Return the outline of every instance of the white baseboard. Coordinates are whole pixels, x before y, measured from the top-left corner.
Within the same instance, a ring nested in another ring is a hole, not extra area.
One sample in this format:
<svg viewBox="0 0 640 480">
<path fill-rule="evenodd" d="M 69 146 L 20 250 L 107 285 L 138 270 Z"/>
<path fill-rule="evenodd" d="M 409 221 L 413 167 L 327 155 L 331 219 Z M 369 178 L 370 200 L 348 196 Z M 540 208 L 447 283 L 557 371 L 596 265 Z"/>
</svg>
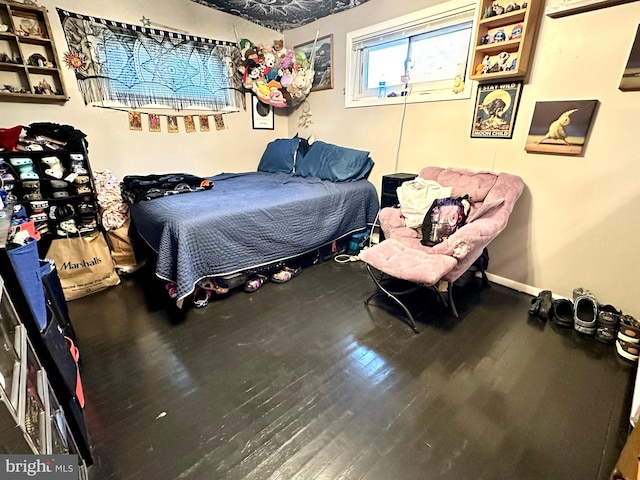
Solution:
<svg viewBox="0 0 640 480">
<path fill-rule="evenodd" d="M 544 289 L 541 289 L 515 281 L 510 279 L 486 272 L 488 279 L 492 282 L 506 287 L 521 292 L 534 296 L 536 296 Z"/>
</svg>

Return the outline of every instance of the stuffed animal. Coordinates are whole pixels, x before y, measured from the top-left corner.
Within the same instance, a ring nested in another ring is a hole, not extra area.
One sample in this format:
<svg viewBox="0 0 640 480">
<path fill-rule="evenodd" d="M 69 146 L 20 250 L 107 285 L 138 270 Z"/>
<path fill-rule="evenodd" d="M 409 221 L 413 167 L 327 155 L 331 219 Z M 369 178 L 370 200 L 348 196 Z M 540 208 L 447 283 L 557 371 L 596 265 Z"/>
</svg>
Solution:
<svg viewBox="0 0 640 480">
<path fill-rule="evenodd" d="M 295 52 L 294 57 L 295 60 L 294 65 L 297 65 L 299 69 L 305 70 L 309 68 L 310 68 L 310 64 L 304 52 L 300 50 L 299 50 Z"/>
<path fill-rule="evenodd" d="M 255 60 L 250 59 L 245 63 L 245 67 L 243 77 L 243 85 L 248 89 L 252 89 L 255 82 L 260 78 L 261 74 L 261 67 Z"/>
<path fill-rule="evenodd" d="M 272 52 L 265 52 L 264 57 L 263 70 L 263 74 L 267 81 L 274 80 L 278 75 L 278 71 L 276 67 L 276 55 Z"/>
<path fill-rule="evenodd" d="M 282 93 L 279 89 L 275 88 L 272 88 L 269 94 L 269 103 L 272 105 L 276 107 L 285 107 L 286 105 L 286 101 Z"/>
<path fill-rule="evenodd" d="M 285 55 L 286 51 L 284 47 L 284 40 L 280 39 L 281 40 L 274 40 L 273 47 L 273 51 L 277 57 L 282 57 Z"/>
</svg>

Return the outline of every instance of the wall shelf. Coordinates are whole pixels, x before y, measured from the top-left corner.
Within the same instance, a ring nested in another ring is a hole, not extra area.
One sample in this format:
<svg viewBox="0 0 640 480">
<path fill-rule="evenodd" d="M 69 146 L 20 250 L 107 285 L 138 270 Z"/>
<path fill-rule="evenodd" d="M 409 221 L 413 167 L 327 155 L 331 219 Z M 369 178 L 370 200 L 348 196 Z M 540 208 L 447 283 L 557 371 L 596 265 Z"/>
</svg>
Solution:
<svg viewBox="0 0 640 480">
<path fill-rule="evenodd" d="M 0 24 L 5 25 L 8 31 L 0 32 L 0 101 L 39 103 L 53 103 L 64 102 L 68 100 L 58 60 L 55 44 L 51 34 L 51 28 L 45 8 L 4 0 L 0 0 Z M 42 58 L 41 64 L 37 65 L 29 58 Z"/>
<path fill-rule="evenodd" d="M 539 24 L 543 0 L 527 0 L 524 9 L 522 4 L 516 4 L 507 0 L 480 0 L 473 58 L 474 69 L 469 78 L 481 82 L 506 79 L 515 79 L 525 77 L 528 71 Z M 498 5 L 506 11 L 507 7 L 512 8 L 517 5 L 517 9 L 486 18 L 482 18 L 494 5 Z M 495 40 L 495 33 L 502 30 L 505 40 Z M 521 30 L 519 36 L 511 35 L 514 30 Z"/>
</svg>

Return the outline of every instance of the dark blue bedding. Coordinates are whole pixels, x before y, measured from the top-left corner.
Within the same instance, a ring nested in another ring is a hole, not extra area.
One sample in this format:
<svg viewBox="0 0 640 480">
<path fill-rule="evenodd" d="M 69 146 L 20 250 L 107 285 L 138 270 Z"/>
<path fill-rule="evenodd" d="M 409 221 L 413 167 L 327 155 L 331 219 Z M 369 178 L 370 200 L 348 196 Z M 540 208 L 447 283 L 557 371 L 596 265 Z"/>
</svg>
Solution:
<svg viewBox="0 0 640 480">
<path fill-rule="evenodd" d="M 199 280 L 209 276 L 224 276 L 291 258 L 311 251 L 334 240 L 361 230 L 374 222 L 379 206 L 376 188 L 367 180 L 348 182 L 334 182 L 282 173 L 249 172 L 233 174 L 222 174 L 209 178 L 215 183 L 211 190 L 164 197 L 131 205 L 132 222 L 140 235 L 158 255 L 156 275 L 162 279 L 174 281 L 178 286 L 178 300 L 183 299 L 190 294 Z"/>
</svg>

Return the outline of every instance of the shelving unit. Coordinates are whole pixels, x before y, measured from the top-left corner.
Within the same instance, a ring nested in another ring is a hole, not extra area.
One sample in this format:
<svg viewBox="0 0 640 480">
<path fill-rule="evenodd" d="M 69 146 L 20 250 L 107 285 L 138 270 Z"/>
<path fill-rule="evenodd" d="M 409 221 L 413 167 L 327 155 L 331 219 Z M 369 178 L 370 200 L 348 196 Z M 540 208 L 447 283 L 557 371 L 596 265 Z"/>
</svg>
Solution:
<svg viewBox="0 0 640 480">
<path fill-rule="evenodd" d="M 87 479 L 87 467 L 92 463 L 82 411 L 61 383 L 60 374 L 55 365 L 45 354 L 49 352 L 39 332 L 34 329 L 35 322 L 8 257 L 6 248 L 9 226 L 13 205 L 8 204 L 1 210 L 0 221 L 0 451 L 7 454 L 28 454 L 51 455 L 78 454 L 77 465 L 78 478 Z"/>
<path fill-rule="evenodd" d="M 0 101 L 28 102 L 37 103 L 64 102 L 68 100 L 61 72 L 59 67 L 57 53 L 46 9 L 41 7 L 0 0 Z"/>
<path fill-rule="evenodd" d="M 470 78 L 481 82 L 497 80 L 514 79 L 525 77 L 528 71 L 539 24 L 543 0 L 525 0 L 525 3 L 516 4 L 507 0 L 480 0 L 473 58 L 474 69 Z M 494 16 L 484 18 L 488 9 L 495 5 L 499 5 L 505 12 Z M 483 62 L 487 56 L 489 70 L 498 70 L 487 73 L 481 73 Z M 495 33 L 502 30 L 504 34 L 504 40 L 495 40 Z M 501 67 L 498 56 L 504 52 L 509 55 L 504 60 Z M 513 29 L 521 29 L 521 34 L 512 38 Z M 514 8 L 514 4 L 516 9 L 506 12 L 507 8 Z"/>
</svg>

